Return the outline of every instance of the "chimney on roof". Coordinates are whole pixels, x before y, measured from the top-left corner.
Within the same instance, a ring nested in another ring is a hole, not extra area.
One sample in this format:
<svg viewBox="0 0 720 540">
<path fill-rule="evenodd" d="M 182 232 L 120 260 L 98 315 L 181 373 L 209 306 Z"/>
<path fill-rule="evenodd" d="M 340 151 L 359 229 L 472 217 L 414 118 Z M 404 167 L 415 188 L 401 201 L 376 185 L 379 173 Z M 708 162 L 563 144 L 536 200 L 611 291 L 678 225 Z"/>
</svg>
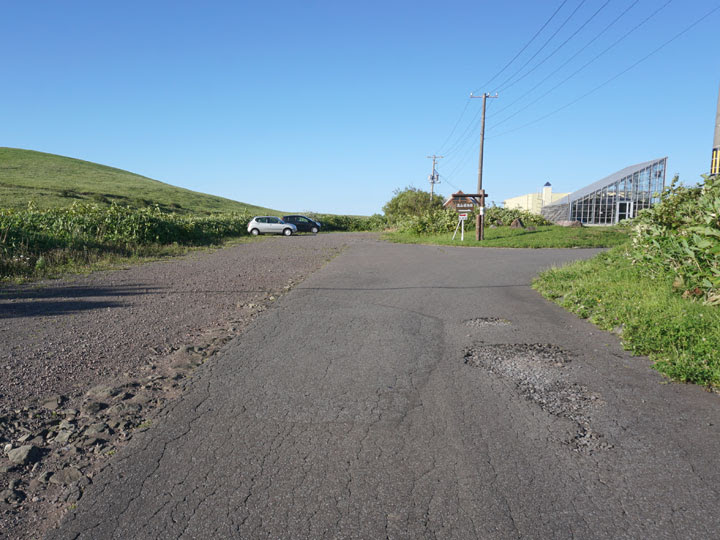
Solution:
<svg viewBox="0 0 720 540">
<path fill-rule="evenodd" d="M 550 182 L 546 182 L 543 187 L 542 193 L 541 204 L 543 207 L 552 203 L 552 188 Z"/>
</svg>

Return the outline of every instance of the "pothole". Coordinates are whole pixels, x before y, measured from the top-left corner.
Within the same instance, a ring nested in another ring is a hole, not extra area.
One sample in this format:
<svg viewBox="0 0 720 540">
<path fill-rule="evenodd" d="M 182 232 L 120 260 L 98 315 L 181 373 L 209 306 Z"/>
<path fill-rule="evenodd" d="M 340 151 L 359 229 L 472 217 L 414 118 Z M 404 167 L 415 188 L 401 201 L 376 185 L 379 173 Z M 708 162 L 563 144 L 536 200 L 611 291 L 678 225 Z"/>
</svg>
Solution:
<svg viewBox="0 0 720 540">
<path fill-rule="evenodd" d="M 494 317 L 482 317 L 480 318 L 471 319 L 465 322 L 466 326 L 474 328 L 490 327 L 503 326 L 510 326 L 511 322 L 506 319 Z"/>
<path fill-rule="evenodd" d="M 536 364 L 538 363 L 561 367 L 571 362 L 571 354 L 555 345 L 549 344 L 497 344 L 488 345 L 468 350 L 465 355 L 465 363 L 481 367 L 489 367 L 508 364 L 508 359 L 516 363 L 523 361 Z"/>
<path fill-rule="evenodd" d="M 608 450 L 613 448 L 613 445 L 603 440 L 602 435 L 595 433 L 590 427 L 584 426 L 579 426 L 578 432 L 576 433 L 575 437 L 567 442 L 573 449 L 579 452 L 591 454 L 598 450 Z"/>
<path fill-rule="evenodd" d="M 503 378 L 513 382 L 519 394 L 553 416 L 567 418 L 577 424 L 577 431 L 574 437 L 566 441 L 574 450 L 585 453 L 591 453 L 600 449 L 606 449 L 613 446 L 602 440 L 602 435 L 596 433 L 590 427 L 590 416 L 592 409 L 601 403 L 601 398 L 582 385 L 567 381 L 562 369 L 572 361 L 570 353 L 553 344 L 497 344 L 477 346 L 466 351 L 464 358 L 466 364 L 485 369 Z"/>
</svg>

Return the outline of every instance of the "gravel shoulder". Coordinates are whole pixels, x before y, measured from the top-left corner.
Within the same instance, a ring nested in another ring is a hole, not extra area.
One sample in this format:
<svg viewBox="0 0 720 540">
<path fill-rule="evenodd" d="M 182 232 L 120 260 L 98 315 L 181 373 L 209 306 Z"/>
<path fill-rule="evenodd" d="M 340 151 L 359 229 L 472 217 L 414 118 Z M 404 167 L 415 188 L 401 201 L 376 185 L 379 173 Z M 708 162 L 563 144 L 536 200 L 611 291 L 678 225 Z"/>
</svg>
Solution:
<svg viewBox="0 0 720 540">
<path fill-rule="evenodd" d="M 98 466 L 137 432 L 147 428 L 155 411 L 183 390 L 183 380 L 194 367 L 209 360 L 230 340 L 239 335 L 255 316 L 350 245 L 375 240 L 377 235 L 352 233 L 284 238 L 269 237 L 231 247 L 85 276 L 0 288 L 0 441 L 0 538 L 36 538 L 66 509 L 78 501 Z"/>
</svg>

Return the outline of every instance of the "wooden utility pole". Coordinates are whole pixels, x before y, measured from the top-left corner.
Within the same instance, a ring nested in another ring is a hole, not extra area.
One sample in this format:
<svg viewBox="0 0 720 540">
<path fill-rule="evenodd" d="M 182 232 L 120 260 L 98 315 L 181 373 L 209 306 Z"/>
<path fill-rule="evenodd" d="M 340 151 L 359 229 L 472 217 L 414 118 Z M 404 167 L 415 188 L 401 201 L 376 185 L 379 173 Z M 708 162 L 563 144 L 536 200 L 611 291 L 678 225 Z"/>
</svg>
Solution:
<svg viewBox="0 0 720 540">
<path fill-rule="evenodd" d="M 484 194 L 482 183 L 483 162 L 484 140 L 485 123 L 486 103 L 486 98 L 498 98 L 497 92 L 494 96 L 484 92 L 482 96 L 476 96 L 471 93 L 470 98 L 483 98 L 482 106 L 481 127 L 479 154 L 478 175 L 477 190 L 477 194 Z M 476 218 L 476 241 L 484 240 L 484 220 L 485 200 L 485 196 L 480 196 L 480 208 L 478 216 Z"/>
<path fill-rule="evenodd" d="M 720 93 L 719 91 L 715 127 L 710 173 L 712 175 L 720 175 Z"/>
<path fill-rule="evenodd" d="M 438 176 L 436 172 L 436 159 L 441 159 L 445 156 L 439 156 L 433 155 L 431 156 L 427 156 L 427 158 L 431 158 L 433 160 L 432 165 L 432 169 L 430 177 L 429 175 L 430 186 L 431 184 L 430 200 L 432 203 L 434 191 L 434 185 L 439 182 Z"/>
</svg>

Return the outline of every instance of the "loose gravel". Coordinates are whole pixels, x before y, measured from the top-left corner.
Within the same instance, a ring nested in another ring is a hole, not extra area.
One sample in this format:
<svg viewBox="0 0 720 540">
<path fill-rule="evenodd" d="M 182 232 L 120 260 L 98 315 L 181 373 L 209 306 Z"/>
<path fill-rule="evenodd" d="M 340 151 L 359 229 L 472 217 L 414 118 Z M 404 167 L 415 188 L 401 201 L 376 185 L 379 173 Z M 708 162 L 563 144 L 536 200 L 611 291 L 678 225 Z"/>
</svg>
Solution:
<svg viewBox="0 0 720 540">
<path fill-rule="evenodd" d="M 42 282 L 20 287 L 0 287 L 0 365 L 4 371 L 0 379 L 0 412 L 53 394 L 76 395 L 96 383 L 122 376 L 153 364 L 183 345 L 195 345 L 209 330 L 233 335 L 253 312 L 291 288 L 350 244 L 369 240 L 372 236 L 357 234 L 325 234 L 316 236 L 270 237 L 229 248 L 136 266 L 120 271 L 98 273 L 68 280 Z"/>
<path fill-rule="evenodd" d="M 183 391 L 183 381 L 197 366 L 211 359 L 229 341 L 239 335 L 249 322 L 279 298 L 350 245 L 377 240 L 375 234 L 341 233 L 312 236 L 268 237 L 222 249 L 73 278 L 0 288 L 0 538 L 35 538 L 81 497 L 100 463 L 114 454 L 116 448 L 152 422 L 153 413 Z"/>
<path fill-rule="evenodd" d="M 506 319 L 494 317 L 480 317 L 482 318 L 477 318 L 466 321 L 465 325 L 472 328 L 499 327 L 506 326 L 510 326 L 511 322 Z"/>
<path fill-rule="evenodd" d="M 569 419 L 576 424 L 576 434 L 571 440 L 565 441 L 574 451 L 589 454 L 613 447 L 591 428 L 592 409 L 602 404 L 600 396 L 590 391 L 584 386 L 568 380 L 562 370 L 571 363 L 572 359 L 568 352 L 552 344 L 482 344 L 466 351 L 464 358 L 465 364 L 485 369 L 496 375 L 512 382 L 520 395 L 538 406 L 548 414 Z"/>
</svg>

